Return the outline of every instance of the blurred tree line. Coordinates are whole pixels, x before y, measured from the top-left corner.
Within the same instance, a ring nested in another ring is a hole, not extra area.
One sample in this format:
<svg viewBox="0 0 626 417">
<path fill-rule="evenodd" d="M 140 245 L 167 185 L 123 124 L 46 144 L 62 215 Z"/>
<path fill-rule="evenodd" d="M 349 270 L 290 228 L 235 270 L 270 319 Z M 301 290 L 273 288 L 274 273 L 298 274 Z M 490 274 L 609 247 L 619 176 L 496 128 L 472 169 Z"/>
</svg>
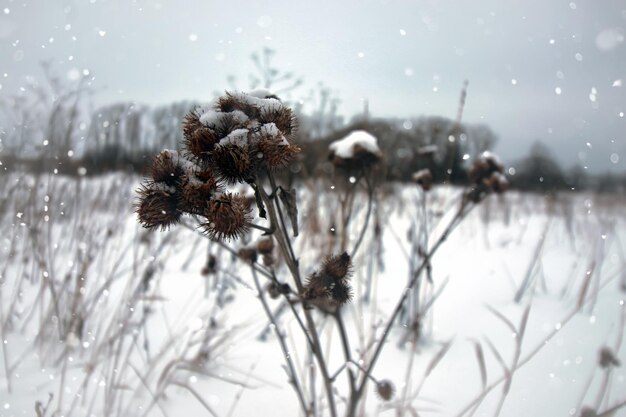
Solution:
<svg viewBox="0 0 626 417">
<path fill-rule="evenodd" d="M 0 160 L 4 171 L 18 168 L 38 172 L 56 172 L 69 175 L 94 175 L 114 170 L 122 170 L 143 173 L 152 155 L 164 148 L 176 149 L 181 141 L 183 116 L 200 104 L 189 100 L 153 107 L 130 103 L 117 103 L 93 109 L 83 104 L 91 94 L 88 75 L 68 87 L 45 65 L 46 84 L 31 84 L 29 92 L 16 97 L 0 98 Z M 251 85 L 280 91 L 285 102 L 294 108 L 298 116 L 299 130 L 295 139 L 303 149 L 302 157 L 290 171 L 293 176 L 302 178 L 329 173 L 328 145 L 358 129 L 367 131 L 376 137 L 385 156 L 382 172 L 386 180 L 409 181 L 413 173 L 424 168 L 430 169 L 436 182 L 463 183 L 467 180 L 467 168 L 477 155 L 494 147 L 498 139 L 489 127 L 483 124 L 470 124 L 439 116 L 424 116 L 407 119 L 371 118 L 367 111 L 347 122 L 338 114 L 339 100 L 333 90 L 321 84 L 309 90 L 307 95 L 295 97 L 292 91 L 302 84 L 302 79 L 290 72 L 283 73 L 272 63 L 273 49 L 264 49 L 261 54 L 251 56 L 258 73 L 249 80 Z M 545 145 L 536 142 L 528 155 L 512 163 L 507 177 L 515 189 L 543 191 L 576 190 L 626 191 L 626 176 L 612 174 L 590 175 L 580 165 L 564 171 Z M 237 79 L 230 78 L 231 88 L 237 89 Z"/>
</svg>

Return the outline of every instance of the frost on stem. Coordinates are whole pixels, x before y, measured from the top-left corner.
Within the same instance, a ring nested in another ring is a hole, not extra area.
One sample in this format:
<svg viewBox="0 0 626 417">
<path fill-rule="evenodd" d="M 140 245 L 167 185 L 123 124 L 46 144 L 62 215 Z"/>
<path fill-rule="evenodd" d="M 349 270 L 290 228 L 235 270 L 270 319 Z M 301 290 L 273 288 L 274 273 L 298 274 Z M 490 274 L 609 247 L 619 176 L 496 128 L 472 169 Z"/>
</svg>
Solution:
<svg viewBox="0 0 626 417">
<path fill-rule="evenodd" d="M 206 218 L 199 226 L 213 239 L 236 239 L 247 233 L 251 219 L 247 201 L 241 196 L 224 191 L 225 185 L 249 182 L 253 182 L 260 170 L 275 170 L 288 166 L 301 149 L 292 142 L 291 136 L 296 128 L 296 121 L 292 110 L 284 105 L 277 97 L 266 90 L 256 90 L 250 93 L 233 92 L 227 93 L 209 105 L 200 107 L 187 114 L 183 121 L 183 153 L 165 149 L 155 157 L 146 180 L 138 192 L 139 201 L 136 205 L 139 223 L 148 228 L 166 228 L 178 222 L 184 212 Z M 271 255 L 263 255 L 269 262 Z"/>
</svg>

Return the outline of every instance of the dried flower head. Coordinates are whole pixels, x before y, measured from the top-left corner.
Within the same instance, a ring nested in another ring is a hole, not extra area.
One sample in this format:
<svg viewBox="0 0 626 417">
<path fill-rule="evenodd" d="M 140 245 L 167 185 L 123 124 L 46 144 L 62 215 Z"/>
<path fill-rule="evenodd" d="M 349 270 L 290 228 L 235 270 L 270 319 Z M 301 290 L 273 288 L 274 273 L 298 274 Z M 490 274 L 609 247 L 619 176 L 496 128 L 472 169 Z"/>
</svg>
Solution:
<svg viewBox="0 0 626 417">
<path fill-rule="evenodd" d="M 225 193 L 218 196 L 214 196 L 209 203 L 206 214 L 207 221 L 201 225 L 206 233 L 213 239 L 220 240 L 224 240 L 236 239 L 243 235 L 248 231 L 251 218 L 244 198 L 239 195 L 234 195 L 230 193 Z"/>
<path fill-rule="evenodd" d="M 135 208 L 139 222 L 142 226 L 151 229 L 160 227 L 163 231 L 179 221 L 182 213 L 179 207 L 179 198 L 174 187 L 168 186 L 164 184 L 154 183 L 149 183 L 144 185 L 137 191 L 139 195 L 139 200 Z"/>
<path fill-rule="evenodd" d="M 391 381 L 387 380 L 383 380 L 376 383 L 376 392 L 379 397 L 385 401 L 389 401 L 394 396 L 395 390 L 395 386 Z"/>
<path fill-rule="evenodd" d="M 428 191 L 432 188 L 433 178 L 431 171 L 428 169 L 421 169 L 413 174 L 412 179 L 415 183 L 419 185 L 424 191 Z"/>
</svg>

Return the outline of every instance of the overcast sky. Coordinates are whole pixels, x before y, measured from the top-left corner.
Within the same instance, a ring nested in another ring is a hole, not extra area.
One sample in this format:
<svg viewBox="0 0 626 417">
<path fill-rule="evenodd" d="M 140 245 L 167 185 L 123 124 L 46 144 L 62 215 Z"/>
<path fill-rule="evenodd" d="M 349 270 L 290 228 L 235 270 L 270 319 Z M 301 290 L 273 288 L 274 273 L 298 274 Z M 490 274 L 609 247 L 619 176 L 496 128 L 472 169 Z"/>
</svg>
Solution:
<svg viewBox="0 0 626 417">
<path fill-rule="evenodd" d="M 228 89 L 227 76 L 235 75 L 243 89 L 247 84 L 247 74 L 255 71 L 249 55 L 267 46 L 276 50 L 275 64 L 305 77 L 302 95 L 322 81 L 342 99 L 340 112 L 348 116 L 361 111 L 366 98 L 373 116 L 410 117 L 420 115 L 441 115 L 455 118 L 462 81 L 470 80 L 464 121 L 488 124 L 500 137 L 496 150 L 509 161 L 526 152 L 535 139 L 545 141 L 566 166 L 578 162 L 594 171 L 626 170 L 626 0 L 497 0 L 329 1 L 227 1 L 59 0 L 0 0 L 0 96 L 18 95 L 30 76 L 41 80 L 40 61 L 52 58 L 55 71 L 71 79 L 86 70 L 95 77 L 93 84 L 99 104 L 124 100 L 158 104 L 185 99 L 210 100 L 214 92 Z"/>
</svg>

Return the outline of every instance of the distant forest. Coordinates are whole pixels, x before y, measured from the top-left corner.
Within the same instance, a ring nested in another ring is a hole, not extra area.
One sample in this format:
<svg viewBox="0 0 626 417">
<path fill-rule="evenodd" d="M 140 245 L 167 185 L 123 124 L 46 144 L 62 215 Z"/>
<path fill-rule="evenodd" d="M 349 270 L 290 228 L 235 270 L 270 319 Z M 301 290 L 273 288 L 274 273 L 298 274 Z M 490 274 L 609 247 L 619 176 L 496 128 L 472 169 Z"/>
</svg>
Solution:
<svg viewBox="0 0 626 417">
<path fill-rule="evenodd" d="M 181 123 L 185 115 L 201 103 L 185 101 L 154 107 L 130 103 L 117 103 L 87 110 L 90 93 L 88 76 L 69 87 L 46 67 L 47 85 L 33 85 L 25 94 L 0 100 L 0 160 L 3 171 L 22 169 L 34 172 L 54 172 L 67 175 L 96 175 L 116 170 L 142 173 L 154 153 L 164 148 L 177 149 L 182 135 Z M 319 85 L 305 99 L 286 101 L 297 112 L 299 128 L 294 139 L 304 150 L 289 171 L 294 179 L 329 173 L 332 167 L 328 160 L 328 145 L 357 129 L 366 130 L 377 138 L 384 155 L 380 177 L 392 181 L 410 181 L 413 173 L 424 168 L 431 169 L 435 182 L 464 183 L 467 179 L 467 168 L 477 155 L 494 147 L 498 139 L 488 125 L 461 123 L 465 88 L 462 92 L 457 120 L 436 116 L 425 116 L 408 119 L 375 118 L 366 111 L 346 122 L 337 112 L 339 101 L 329 88 Z M 511 163 L 506 173 L 512 188 L 540 191 L 579 190 L 596 190 L 602 192 L 624 192 L 626 188 L 626 175 L 607 174 L 591 175 L 581 165 L 563 169 L 545 146 L 537 141 L 528 154 Z M 269 88 L 281 95 L 298 87 L 303 82 L 292 73 L 282 73 L 271 65 L 272 49 L 252 56 L 258 76 L 251 76 L 250 85 Z M 229 79 L 230 88 L 236 89 L 236 80 Z"/>
</svg>

